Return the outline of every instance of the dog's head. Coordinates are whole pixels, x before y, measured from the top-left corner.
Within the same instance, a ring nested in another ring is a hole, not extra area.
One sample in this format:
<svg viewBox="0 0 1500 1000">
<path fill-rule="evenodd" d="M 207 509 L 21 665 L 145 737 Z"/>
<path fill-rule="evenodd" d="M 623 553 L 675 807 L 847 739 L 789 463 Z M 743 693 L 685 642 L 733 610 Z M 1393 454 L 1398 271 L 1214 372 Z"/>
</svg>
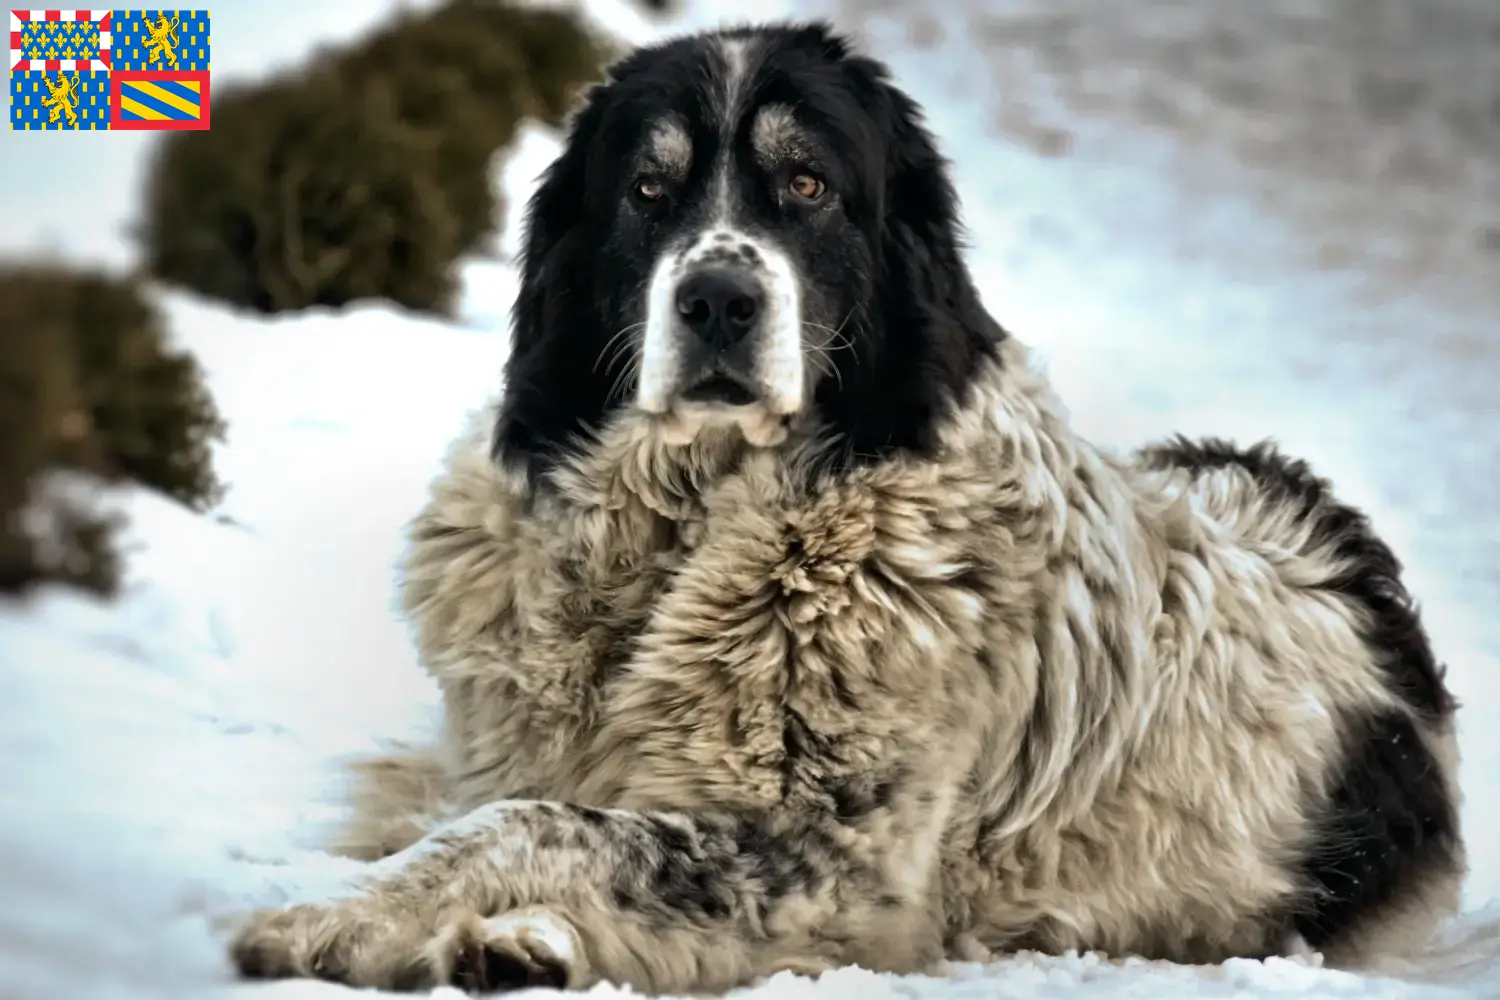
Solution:
<svg viewBox="0 0 1500 1000">
<path fill-rule="evenodd" d="M 852 462 L 934 445 L 935 427 L 1003 333 L 983 309 L 960 256 L 955 196 L 942 161 L 914 103 L 890 84 L 883 65 L 856 55 L 824 24 L 739 29 L 693 36 L 638 51 L 618 64 L 578 111 L 564 152 L 546 173 L 529 209 L 522 287 L 514 310 L 512 354 L 495 446 L 498 458 L 546 465 L 563 450 L 586 445 L 590 433 L 618 411 L 633 409 L 671 443 L 686 443 L 705 425 L 737 424 L 753 445 L 774 446 L 794 427 L 825 436 L 837 461 Z"/>
</svg>

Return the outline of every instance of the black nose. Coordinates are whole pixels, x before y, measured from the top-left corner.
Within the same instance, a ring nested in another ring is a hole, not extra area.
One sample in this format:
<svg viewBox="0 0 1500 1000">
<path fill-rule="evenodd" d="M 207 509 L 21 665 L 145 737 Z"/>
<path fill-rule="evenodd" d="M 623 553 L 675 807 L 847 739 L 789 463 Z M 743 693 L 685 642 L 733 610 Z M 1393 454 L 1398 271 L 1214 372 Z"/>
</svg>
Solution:
<svg viewBox="0 0 1500 1000">
<path fill-rule="evenodd" d="M 757 282 L 735 271 L 718 268 L 699 271 L 680 282 L 676 296 L 677 307 L 685 325 L 708 344 L 721 349 L 731 346 L 745 337 L 753 327 L 761 306 L 761 291 Z"/>
</svg>

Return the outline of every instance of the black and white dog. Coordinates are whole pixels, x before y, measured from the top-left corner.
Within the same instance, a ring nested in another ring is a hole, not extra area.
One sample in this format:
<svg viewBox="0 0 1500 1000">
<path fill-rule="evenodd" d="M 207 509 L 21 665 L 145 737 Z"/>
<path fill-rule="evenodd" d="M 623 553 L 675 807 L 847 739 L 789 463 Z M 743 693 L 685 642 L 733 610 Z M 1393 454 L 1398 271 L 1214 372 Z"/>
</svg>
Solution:
<svg viewBox="0 0 1500 1000">
<path fill-rule="evenodd" d="M 814 973 L 843 963 L 904 972 L 1015 949 L 1090 949 L 1203 963 L 1311 946 L 1344 963 L 1420 942 L 1456 902 L 1464 861 L 1457 823 L 1455 709 L 1390 549 L 1306 467 L 1270 448 L 1179 440 L 1118 458 L 1076 436 L 1024 349 L 985 312 L 961 257 L 955 191 L 914 103 L 824 25 L 783 25 L 688 36 L 629 55 L 587 99 L 533 202 L 504 396 L 459 440 L 414 527 L 402 584 L 423 660 L 445 691 L 444 740 L 364 763 L 355 819 L 338 849 L 374 863 L 346 897 L 248 916 L 232 946 L 245 975 L 319 977 L 402 989 L 449 981 L 472 989 L 612 981 L 654 992 L 719 991 L 784 968 Z"/>
</svg>

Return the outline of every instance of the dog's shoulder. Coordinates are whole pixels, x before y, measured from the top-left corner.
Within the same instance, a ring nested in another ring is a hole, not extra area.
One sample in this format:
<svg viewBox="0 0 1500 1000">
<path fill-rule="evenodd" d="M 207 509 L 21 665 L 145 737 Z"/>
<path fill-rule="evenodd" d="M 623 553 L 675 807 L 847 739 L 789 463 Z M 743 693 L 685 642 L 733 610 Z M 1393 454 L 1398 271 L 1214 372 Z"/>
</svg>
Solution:
<svg viewBox="0 0 1500 1000">
<path fill-rule="evenodd" d="M 414 630 L 420 662 L 443 689 L 447 744 L 465 786 L 457 794 L 462 803 L 516 795 L 565 796 L 577 778 L 580 762 L 573 748 L 586 743 L 604 681 L 626 659 L 690 533 L 690 512 L 675 522 L 661 510 L 669 501 L 661 489 L 645 498 L 629 488 L 645 470 L 603 461 L 598 451 L 581 455 L 568 476 L 542 486 L 530 471 L 497 460 L 492 451 L 495 408 L 478 413 L 449 449 L 423 507 L 409 527 L 407 551 L 398 573 L 404 613 Z"/>
<path fill-rule="evenodd" d="M 473 415 L 464 431 L 452 442 L 431 485 L 428 500 L 408 527 L 408 543 L 399 574 L 401 604 L 416 631 L 419 652 L 429 671 L 474 640 L 513 597 L 514 559 L 518 552 L 518 515 L 522 499 L 513 481 L 488 458 L 488 426 L 492 412 L 488 409 Z"/>
</svg>

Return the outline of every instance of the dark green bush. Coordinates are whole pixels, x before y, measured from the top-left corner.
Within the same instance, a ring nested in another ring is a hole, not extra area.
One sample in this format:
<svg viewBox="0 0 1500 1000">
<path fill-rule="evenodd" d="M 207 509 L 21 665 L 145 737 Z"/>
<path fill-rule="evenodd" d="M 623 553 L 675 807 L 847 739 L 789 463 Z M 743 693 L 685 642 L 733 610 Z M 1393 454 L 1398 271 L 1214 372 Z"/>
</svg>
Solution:
<svg viewBox="0 0 1500 1000">
<path fill-rule="evenodd" d="M 62 463 L 93 470 L 99 466 L 88 412 L 81 398 L 73 349 L 66 327 L 56 321 L 26 315 L 23 300 L 6 294 L 7 283 L 0 280 L 0 593 L 17 594 L 42 581 L 66 582 L 101 594 L 112 594 L 117 582 L 116 562 L 108 537 L 112 526 L 75 500 L 45 495 L 41 480 L 46 471 Z M 37 516 L 50 524 L 36 525 Z"/>
<path fill-rule="evenodd" d="M 7 393 L 12 435 L 19 439 L 21 452 L 34 455 L 21 464 L 72 467 L 113 479 L 128 479 L 159 491 L 198 511 L 212 506 L 223 491 L 212 469 L 211 445 L 225 430 L 193 355 L 170 347 L 160 316 L 134 279 L 44 265 L 0 266 L 0 333 L 5 339 Z"/>
<path fill-rule="evenodd" d="M 432 14 L 405 14 L 340 59 L 340 68 L 360 87 L 386 80 L 395 81 L 400 119 L 432 135 L 439 183 L 452 200 L 464 253 L 478 251 L 492 235 L 500 210 L 489 169 L 495 153 L 509 144 L 525 118 L 560 124 L 582 84 L 597 77 L 608 52 L 584 31 L 570 13 L 520 8 L 487 0 L 455 0 Z"/>
<path fill-rule="evenodd" d="M 317 54 L 311 70 L 216 97 L 211 131 L 174 133 L 163 142 L 150 174 L 141 234 L 148 272 L 166 281 L 264 314 L 382 298 L 414 310 L 445 313 L 451 309 L 458 257 L 484 249 L 500 212 L 489 173 L 494 154 L 511 142 L 524 118 L 560 121 L 582 85 L 597 77 L 608 53 L 570 14 L 486 0 L 452 0 L 433 11 L 408 12 L 351 48 Z"/>
<path fill-rule="evenodd" d="M 463 249 L 453 203 L 441 187 L 431 163 L 437 147 L 430 136 L 404 125 L 393 111 L 394 98 L 387 80 L 354 89 L 337 73 L 325 71 L 282 80 L 265 87 L 228 93 L 215 104 L 213 130 L 164 145 L 148 193 L 148 268 L 159 277 L 212 297 L 265 313 L 381 297 L 414 309 L 444 309 L 455 289 L 451 264 Z"/>
</svg>

